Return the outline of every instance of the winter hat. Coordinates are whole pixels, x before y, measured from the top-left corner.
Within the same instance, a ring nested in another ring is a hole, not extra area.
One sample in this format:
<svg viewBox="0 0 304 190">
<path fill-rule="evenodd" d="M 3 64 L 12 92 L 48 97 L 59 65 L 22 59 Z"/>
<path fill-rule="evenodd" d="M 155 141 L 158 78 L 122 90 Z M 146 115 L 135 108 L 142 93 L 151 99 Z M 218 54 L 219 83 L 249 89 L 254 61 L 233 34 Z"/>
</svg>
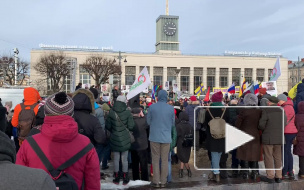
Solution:
<svg viewBox="0 0 304 190">
<path fill-rule="evenodd" d="M 12 140 L 8 138 L 8 136 L 4 133 L 0 131 L 0 161 L 8 161 L 14 163 L 15 163 L 16 160 L 16 156 L 15 145 L 14 145 Z"/>
<path fill-rule="evenodd" d="M 127 102 L 126 97 L 122 95 L 118 96 L 116 101 L 119 101 L 125 103 Z"/>
<path fill-rule="evenodd" d="M 211 101 L 214 102 L 221 102 L 223 97 L 223 96 L 222 92 L 218 92 L 214 94 L 213 94 L 211 98 Z"/>
<path fill-rule="evenodd" d="M 271 96 L 266 98 L 268 99 L 268 100 L 273 103 L 277 104 L 279 101 L 279 99 L 277 97 Z"/>
<path fill-rule="evenodd" d="M 98 97 L 98 90 L 95 88 L 90 88 L 89 90 L 93 93 L 95 101 Z"/>
<path fill-rule="evenodd" d="M 190 99 L 192 101 L 197 101 L 197 100 L 196 96 L 191 96 Z"/>
<path fill-rule="evenodd" d="M 44 108 L 45 110 L 44 112 L 46 116 L 50 116 L 65 115 L 73 116 L 74 112 L 74 103 L 72 99 L 64 92 L 60 92 L 50 96 L 46 101 Z"/>
<path fill-rule="evenodd" d="M 246 95 L 245 94 L 244 101 L 245 106 L 256 105 L 258 105 L 258 99 L 256 95 L 250 93 Z"/>
<path fill-rule="evenodd" d="M 259 94 L 263 95 L 267 93 L 266 90 L 266 88 L 260 88 L 259 90 Z"/>
<path fill-rule="evenodd" d="M 287 96 L 284 94 L 279 94 L 281 95 L 277 95 L 279 96 L 277 97 L 279 101 L 281 100 L 285 102 L 287 101 Z"/>
</svg>

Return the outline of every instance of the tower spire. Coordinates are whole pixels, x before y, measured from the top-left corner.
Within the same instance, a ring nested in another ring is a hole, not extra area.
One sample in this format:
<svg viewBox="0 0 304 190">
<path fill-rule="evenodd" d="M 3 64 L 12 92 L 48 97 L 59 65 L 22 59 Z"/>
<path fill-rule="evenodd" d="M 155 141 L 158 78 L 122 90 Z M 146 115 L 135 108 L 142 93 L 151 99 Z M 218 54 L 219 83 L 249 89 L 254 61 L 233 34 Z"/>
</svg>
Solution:
<svg viewBox="0 0 304 190">
<path fill-rule="evenodd" d="M 166 0 L 166 14 L 168 17 L 169 13 L 169 0 Z"/>
</svg>

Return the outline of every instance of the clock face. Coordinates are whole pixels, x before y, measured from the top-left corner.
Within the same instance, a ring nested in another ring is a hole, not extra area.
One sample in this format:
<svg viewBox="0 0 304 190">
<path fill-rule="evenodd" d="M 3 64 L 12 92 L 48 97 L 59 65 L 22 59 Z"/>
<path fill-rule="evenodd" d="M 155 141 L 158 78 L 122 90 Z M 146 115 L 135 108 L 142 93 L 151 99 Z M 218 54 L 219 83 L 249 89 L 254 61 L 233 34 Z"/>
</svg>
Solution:
<svg viewBox="0 0 304 190">
<path fill-rule="evenodd" d="M 164 28 L 164 33 L 169 36 L 173 36 L 176 32 L 177 28 L 175 24 L 172 22 L 169 22 L 165 23 L 165 24 L 163 28 Z"/>
</svg>

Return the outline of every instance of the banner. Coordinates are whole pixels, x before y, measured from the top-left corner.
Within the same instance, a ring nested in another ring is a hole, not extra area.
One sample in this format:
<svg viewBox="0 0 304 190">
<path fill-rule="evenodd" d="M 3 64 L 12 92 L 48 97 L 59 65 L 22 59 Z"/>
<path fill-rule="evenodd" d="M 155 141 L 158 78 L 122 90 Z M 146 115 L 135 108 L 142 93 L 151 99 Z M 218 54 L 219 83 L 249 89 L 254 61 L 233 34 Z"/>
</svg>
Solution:
<svg viewBox="0 0 304 190">
<path fill-rule="evenodd" d="M 269 82 L 270 81 L 276 81 L 281 75 L 280 59 L 279 56 L 277 59 L 274 67 L 271 74 Z"/>
<path fill-rule="evenodd" d="M 167 82 L 166 80 L 164 88 L 163 90 L 169 91 L 168 90 L 170 89 L 170 85 L 168 80 Z"/>
<path fill-rule="evenodd" d="M 267 82 L 262 82 L 262 88 L 266 88 L 266 92 L 272 96 L 276 96 L 278 95 L 277 90 L 277 86 L 276 81 L 269 81 Z"/>
<path fill-rule="evenodd" d="M 173 91 L 174 93 L 178 91 L 178 87 L 177 83 L 173 83 Z"/>
<path fill-rule="evenodd" d="M 143 70 L 142 70 L 137 78 L 134 82 L 132 86 L 130 87 L 129 92 L 127 96 L 127 98 L 128 100 L 132 98 L 143 91 L 147 88 L 148 88 L 151 83 L 150 77 L 147 69 L 146 66 L 145 66 Z"/>
</svg>

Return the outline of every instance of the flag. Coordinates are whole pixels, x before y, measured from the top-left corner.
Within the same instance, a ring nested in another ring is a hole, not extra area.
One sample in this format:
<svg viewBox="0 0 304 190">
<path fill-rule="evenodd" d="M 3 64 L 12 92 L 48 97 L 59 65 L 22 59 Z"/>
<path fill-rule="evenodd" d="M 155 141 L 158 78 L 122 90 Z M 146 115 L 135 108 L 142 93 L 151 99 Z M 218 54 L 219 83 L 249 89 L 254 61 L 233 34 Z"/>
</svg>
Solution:
<svg viewBox="0 0 304 190">
<path fill-rule="evenodd" d="M 260 87 L 260 83 L 256 82 L 254 84 L 254 94 L 258 94 L 259 92 Z"/>
<path fill-rule="evenodd" d="M 144 67 L 144 68 L 140 73 L 136 80 L 135 80 L 133 84 L 130 88 L 127 97 L 128 100 L 132 98 L 143 91 L 151 84 L 150 77 L 148 71 L 146 67 Z"/>
<path fill-rule="evenodd" d="M 228 89 L 228 93 L 233 94 L 235 94 L 235 85 L 233 82 L 232 84 Z"/>
<path fill-rule="evenodd" d="M 249 91 L 251 91 L 249 92 L 254 94 L 254 85 L 252 84 L 249 85 L 247 81 L 246 84 L 246 88 L 243 93 L 244 94 Z M 247 88 L 247 86 L 248 86 L 248 87 Z"/>
<path fill-rule="evenodd" d="M 201 84 L 195 91 L 195 95 L 199 96 L 202 92 L 203 94 L 203 92 L 205 89 L 203 83 L 201 83 Z"/>
<path fill-rule="evenodd" d="M 279 56 L 277 59 L 274 67 L 271 74 L 269 82 L 270 81 L 276 81 L 281 75 L 280 59 Z"/>
<path fill-rule="evenodd" d="M 291 89 L 288 93 L 288 96 L 292 99 L 294 99 L 296 97 L 297 91 L 297 86 L 301 83 L 303 82 L 301 81 L 293 87 Z"/>
<path fill-rule="evenodd" d="M 244 86 L 246 89 L 245 84 L 246 86 L 245 82 L 245 80 L 246 82 L 245 77 L 241 86 L 240 92 L 239 93 L 239 97 L 241 97 L 245 89 L 244 90 Z"/>
<path fill-rule="evenodd" d="M 208 87 L 208 90 L 206 95 L 203 101 L 205 102 L 209 102 L 210 100 L 209 96 L 210 98 L 210 87 Z"/>
<path fill-rule="evenodd" d="M 155 85 L 152 90 L 152 97 L 154 101 L 155 99 L 155 98 L 157 95 L 157 91 L 159 87 L 158 85 Z"/>
</svg>

